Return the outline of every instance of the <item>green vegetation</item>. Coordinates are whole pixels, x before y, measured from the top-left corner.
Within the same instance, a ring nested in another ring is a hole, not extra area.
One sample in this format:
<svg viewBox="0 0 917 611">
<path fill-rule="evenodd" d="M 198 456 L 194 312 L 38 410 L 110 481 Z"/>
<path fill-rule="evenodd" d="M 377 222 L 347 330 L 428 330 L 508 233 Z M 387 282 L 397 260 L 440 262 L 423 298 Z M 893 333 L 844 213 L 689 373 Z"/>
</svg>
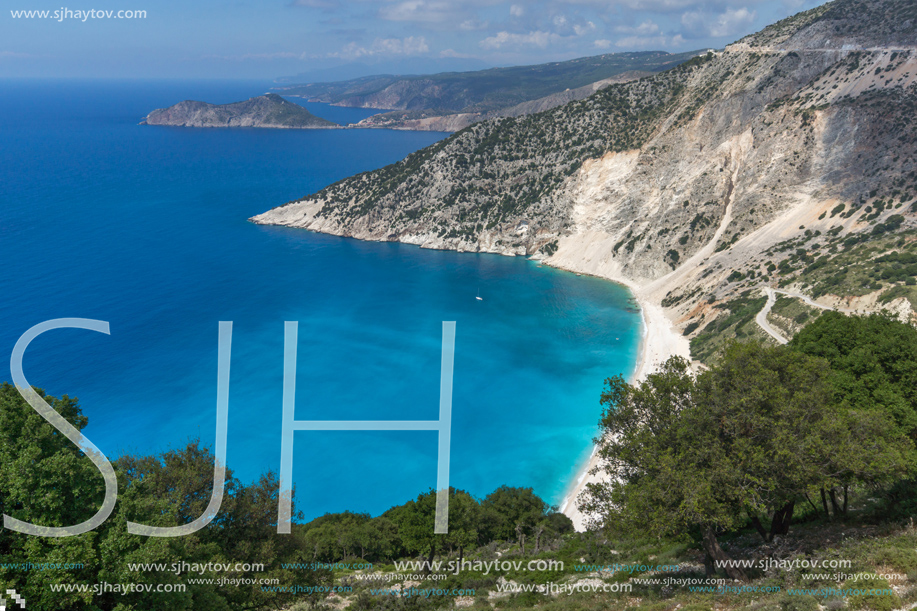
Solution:
<svg viewBox="0 0 917 611">
<path fill-rule="evenodd" d="M 730 338 L 751 339 L 756 339 L 767 342 L 772 341 L 760 328 L 755 321 L 755 317 L 764 306 L 767 300 L 765 296 L 757 297 L 750 297 L 751 291 L 747 291 L 743 295 L 733 300 L 714 304 L 714 309 L 724 313 L 716 316 L 705 325 L 697 335 L 690 340 L 692 357 L 705 362 L 710 362 L 716 359 L 723 351 Z"/>
<path fill-rule="evenodd" d="M 340 573 L 320 564 L 340 561 L 386 563 L 399 559 L 463 558 L 467 551 L 506 543 L 524 557 L 558 549 L 563 536 L 572 532 L 572 522 L 526 488 L 501 487 L 479 501 L 461 490 L 451 490 L 449 534 L 434 536 L 435 493 L 428 492 L 375 518 L 357 513 L 328 514 L 305 524 L 294 524 L 291 536 L 275 534 L 279 484 L 272 472 L 249 484 L 242 484 L 228 470 L 222 509 L 211 524 L 191 535 L 171 538 L 143 537 L 127 533 L 127 521 L 158 526 L 179 526 L 202 516 L 211 496 L 214 456 L 195 441 L 186 447 L 156 456 L 124 456 L 113 462 L 119 482 L 118 502 L 112 516 L 95 531 L 73 537 L 45 538 L 23 535 L 4 528 L 0 533 L 0 585 L 25 595 L 30 609 L 94 611 L 277 609 L 293 603 L 318 604 L 329 592 L 287 593 L 261 589 L 256 580 L 273 580 L 271 586 L 328 587 L 341 584 Z M 4 514 L 39 525 L 62 526 L 80 523 L 94 514 L 104 495 L 104 482 L 91 462 L 32 409 L 12 385 L 0 383 L 0 505 Z M 75 427 L 82 428 L 88 423 L 75 398 L 51 398 L 37 392 Z M 171 590 L 160 592 L 92 592 L 92 586 L 99 583 L 165 586 Z M 229 573 L 212 568 L 175 570 L 175 566 L 239 563 L 263 565 Z M 11 565 L 77 564 L 77 569 L 24 570 Z M 85 585 L 89 591 L 56 592 L 50 588 L 61 585 Z M 255 585 L 220 585 L 219 579 L 250 579 Z M 131 570 L 131 564 L 161 564 L 162 569 Z M 197 583 L 191 579 L 215 580 L 211 583 Z"/>
<path fill-rule="evenodd" d="M 656 551 L 677 544 L 688 545 L 678 556 L 698 562 L 691 550 L 700 549 L 704 574 L 710 578 L 722 573 L 756 589 L 754 594 L 701 597 L 696 593 L 661 588 L 644 593 L 634 609 L 714 608 L 733 609 L 898 609 L 917 600 L 917 532 L 912 517 L 917 509 L 917 329 L 886 316 L 849 317 L 829 311 L 804 328 L 789 345 L 768 347 L 756 342 L 730 344 L 718 364 L 694 376 L 683 359 L 675 357 L 637 386 L 615 377 L 605 381 L 599 452 L 605 471 L 620 475 L 591 485 L 581 506 L 597 515 L 594 526 L 612 541 L 656 540 Z M 790 562 L 794 559 L 843 560 L 850 563 L 842 570 L 763 570 L 758 560 Z M 834 589 L 834 593 L 797 596 L 789 588 Z M 753 559 L 748 565 L 729 565 L 731 559 Z M 858 588 L 860 592 L 841 595 L 837 588 Z M 897 525 L 902 517 L 911 519 L 906 529 Z"/>
<path fill-rule="evenodd" d="M 25 593 L 31 608 L 40 610 L 139 611 L 148 609 L 436 610 L 461 606 L 498 611 L 535 608 L 562 611 L 664 611 L 713 608 L 763 610 L 834 608 L 895 609 L 917 601 L 917 528 L 899 523 L 917 513 L 917 329 L 884 316 L 850 317 L 828 312 L 806 326 L 787 347 L 738 342 L 727 346 L 718 363 L 696 377 L 678 357 L 634 387 L 618 376 L 605 381 L 600 454 L 605 468 L 621 475 L 590 486 L 583 506 L 594 514 L 593 530 L 574 534 L 570 521 L 526 488 L 501 487 L 482 499 L 451 489 L 449 534 L 433 535 L 436 496 L 431 490 L 376 517 L 348 512 L 327 515 L 294 526 L 292 536 L 276 536 L 277 481 L 271 474 L 245 486 L 230 475 L 222 511 L 210 526 L 190 536 L 167 539 L 127 535 L 126 520 L 159 525 L 185 524 L 201 513 L 210 495 L 213 455 L 196 443 L 153 457 L 123 457 L 114 463 L 119 479 L 119 502 L 112 517 L 96 531 L 75 537 L 47 539 L 0 532 L 0 554 L 4 563 L 82 563 L 81 569 L 33 571 L 0 568 L 0 585 Z M 87 459 L 40 418 L 8 383 L 0 387 L 0 502 L 8 515 L 42 524 L 63 525 L 86 519 L 102 499 L 102 481 Z M 185 593 L 53 593 L 51 584 L 95 584 L 100 582 L 187 585 Z M 192 583 L 189 577 L 219 578 L 276 578 L 279 585 L 336 586 L 345 591 L 285 594 L 247 587 Z M 264 571 L 220 572 L 131 571 L 127 563 L 239 562 L 264 563 Z M 722 576 L 771 591 L 752 595 L 635 581 L 644 578 L 702 579 Z M 851 565 L 838 571 L 762 570 L 757 560 L 791 561 L 848 559 Z M 875 594 L 804 596 L 791 593 L 790 588 L 885 588 L 892 584 L 897 590 Z M 46 399 L 78 428 L 87 425 L 74 398 Z M 398 596 L 390 592 L 410 588 L 460 592 L 456 595 Z M 613 590 L 544 594 L 537 587 L 585 588 L 588 583 Z M 728 559 L 753 559 L 752 566 L 717 566 Z M 902 573 L 901 579 L 878 577 L 892 572 Z M 506 585 L 535 590 L 509 592 Z M 499 560 L 502 568 L 483 568 Z M 624 571 L 613 565 L 638 565 Z"/>
<path fill-rule="evenodd" d="M 15 589 L 27 599 L 29 608 L 41 610 L 109 610 L 126 611 L 152 609 L 188 610 L 273 609 L 294 599 L 292 594 L 263 593 L 259 588 L 192 584 L 174 571 L 133 572 L 127 563 L 264 563 L 264 572 L 240 571 L 230 575 L 234 578 L 277 578 L 280 585 L 319 585 L 331 583 L 328 571 L 302 571 L 294 575 L 280 569 L 279 562 L 299 562 L 302 556 L 292 537 L 275 536 L 278 482 L 270 472 L 251 484 L 243 484 L 227 473 L 226 493 L 219 516 L 209 527 L 182 538 L 147 538 L 126 533 L 127 520 L 157 526 L 175 526 L 191 522 L 204 512 L 212 490 L 213 455 L 195 442 L 182 449 L 169 451 L 158 457 L 123 457 L 114 462 L 119 484 L 119 500 L 111 517 L 95 531 L 73 537 L 47 538 L 24 535 L 5 529 L 0 532 L 0 557 L 3 563 L 51 563 L 83 565 L 78 569 L 25 570 L 0 567 L 0 586 Z M 0 502 L 4 514 L 39 525 L 60 526 L 73 525 L 91 517 L 101 503 L 105 486 L 97 470 L 82 453 L 39 416 L 9 383 L 0 384 Z M 162 593 L 78 592 L 52 592 L 52 584 L 95 584 L 99 582 L 178 585 L 187 583 L 187 591 Z M 82 429 L 87 423 L 75 399 L 65 396 L 60 399 L 45 397 L 51 406 L 75 426 Z M 192 577 L 228 577 L 225 573 L 209 571 Z"/>
<path fill-rule="evenodd" d="M 757 343 L 736 343 L 729 346 L 720 364 L 694 377 L 683 359 L 672 357 L 662 370 L 634 388 L 619 377 L 609 379 L 603 396 L 602 443 L 599 452 L 607 471 L 624 475 L 619 479 L 591 485 L 585 507 L 599 516 L 605 529 L 670 536 L 696 528 L 705 554 L 706 575 L 713 576 L 716 562 L 730 559 L 717 541 L 718 533 L 734 531 L 750 523 L 766 543 L 788 533 L 795 508 L 814 489 L 831 498 L 837 512 L 837 490 L 844 491 L 843 512 L 847 512 L 847 491 L 852 487 L 872 488 L 899 482 L 917 462 L 913 442 L 884 406 L 870 409 L 837 398 L 848 391 L 834 376 L 828 361 L 783 346 L 765 347 Z M 745 580 L 748 576 L 739 567 L 724 567 L 729 578 Z M 813 342 L 823 348 L 832 345 L 830 339 Z M 759 517 L 763 515 L 771 525 L 766 530 Z"/>
<path fill-rule="evenodd" d="M 878 235 L 866 233 L 843 236 L 830 232 L 821 236 L 814 234 L 779 243 L 770 252 L 775 254 L 792 250 L 788 257 L 781 260 L 775 272 L 780 286 L 796 284 L 806 288 L 813 298 L 828 294 L 858 296 L 885 289 L 880 299 L 884 303 L 901 296 L 907 297 L 917 307 L 917 293 L 912 288 L 917 282 L 917 233 L 910 230 Z"/>
<path fill-rule="evenodd" d="M 776 300 L 767 318 L 768 322 L 781 331 L 784 337 L 791 338 L 804 326 L 819 316 L 824 311 L 810 306 L 797 298 L 779 295 Z"/>
<path fill-rule="evenodd" d="M 826 312 L 816 322 L 805 327 L 791 342 L 792 347 L 807 354 L 826 359 L 835 373 L 834 385 L 837 401 L 849 408 L 891 416 L 902 433 L 917 441 L 917 329 L 886 316 L 850 317 L 834 312 Z"/>
<path fill-rule="evenodd" d="M 294 536 L 310 561 L 332 563 L 348 559 L 385 564 L 398 559 L 423 557 L 431 563 L 440 554 L 457 557 L 460 562 L 468 548 L 472 550 L 501 541 L 515 541 L 524 554 L 527 546 L 536 555 L 563 534 L 573 532 L 570 519 L 550 507 L 529 488 L 514 488 L 503 486 L 479 501 L 464 491 L 452 489 L 450 495 L 449 534 L 434 535 L 435 493 L 430 491 L 403 505 L 392 508 L 377 517 L 355 513 L 328 514 L 298 527 Z"/>
</svg>

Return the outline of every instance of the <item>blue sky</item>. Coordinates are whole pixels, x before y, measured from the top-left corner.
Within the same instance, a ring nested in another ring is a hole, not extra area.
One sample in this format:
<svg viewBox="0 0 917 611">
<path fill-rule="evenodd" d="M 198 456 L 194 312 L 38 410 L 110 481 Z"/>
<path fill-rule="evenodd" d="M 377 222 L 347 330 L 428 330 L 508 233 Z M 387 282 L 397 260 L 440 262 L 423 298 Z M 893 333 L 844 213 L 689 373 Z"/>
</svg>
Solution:
<svg viewBox="0 0 917 611">
<path fill-rule="evenodd" d="M 54 77 L 255 78 L 267 80 L 297 74 L 329 80 L 379 72 L 418 72 L 538 63 L 613 52 L 644 50 L 682 51 L 722 46 L 779 19 L 821 3 L 813 0 L 786 0 L 766 2 L 751 0 L 354 0 L 56 0 L 7 0 L 0 18 L 0 77 Z M 75 11 L 146 11 L 146 18 L 122 19 L 78 16 Z M 12 11 L 35 10 L 59 11 L 66 8 L 72 11 L 62 19 L 13 18 Z"/>
</svg>

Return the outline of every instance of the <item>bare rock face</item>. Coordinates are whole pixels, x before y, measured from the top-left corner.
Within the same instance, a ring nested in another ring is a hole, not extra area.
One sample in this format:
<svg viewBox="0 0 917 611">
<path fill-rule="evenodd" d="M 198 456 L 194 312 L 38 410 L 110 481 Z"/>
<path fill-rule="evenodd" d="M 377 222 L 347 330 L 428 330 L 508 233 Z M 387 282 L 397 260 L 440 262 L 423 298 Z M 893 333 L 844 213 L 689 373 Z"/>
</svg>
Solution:
<svg viewBox="0 0 917 611">
<path fill-rule="evenodd" d="M 203 102 L 187 100 L 166 108 L 152 111 L 141 123 L 147 125 L 160 125 L 190 127 L 251 127 L 274 128 L 334 128 L 339 126 L 333 122 L 314 116 L 306 109 L 275 94 L 266 94 L 245 101 L 222 105 L 215 105 Z"/>
<path fill-rule="evenodd" d="M 685 326 L 710 313 L 704 304 L 729 299 L 776 279 L 774 268 L 786 258 L 824 265 L 848 245 L 917 226 L 914 207 L 905 206 L 917 194 L 917 5 L 899 0 L 840 0 L 777 23 L 717 53 L 708 53 L 671 70 L 629 82 L 609 85 L 588 97 L 536 115 L 483 121 L 386 168 L 347 179 L 315 194 L 252 218 L 255 223 L 287 225 L 364 239 L 402 241 L 427 247 L 536 256 L 565 269 L 629 281 Z"/>
</svg>

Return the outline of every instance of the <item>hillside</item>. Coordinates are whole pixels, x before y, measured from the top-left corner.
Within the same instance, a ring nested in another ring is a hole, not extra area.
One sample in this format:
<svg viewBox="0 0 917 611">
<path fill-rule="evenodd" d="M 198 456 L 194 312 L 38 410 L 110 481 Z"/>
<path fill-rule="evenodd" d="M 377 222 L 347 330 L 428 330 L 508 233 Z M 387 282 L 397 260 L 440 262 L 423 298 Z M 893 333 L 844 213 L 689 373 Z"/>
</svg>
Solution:
<svg viewBox="0 0 917 611">
<path fill-rule="evenodd" d="M 517 117 L 546 111 L 563 105 L 573 101 L 585 99 L 597 91 L 612 84 L 633 81 L 653 73 L 644 71 L 627 71 L 612 77 L 572 89 L 567 89 L 539 98 L 504 108 L 500 108 L 486 112 L 459 112 L 446 114 L 433 110 L 407 111 L 395 111 L 376 114 L 360 121 L 356 126 L 363 128 L 383 128 L 425 131 L 441 131 L 456 132 L 477 122 L 503 117 Z"/>
<path fill-rule="evenodd" d="M 695 357 L 710 359 L 723 336 L 765 333 L 754 325 L 754 314 L 765 305 L 764 286 L 787 288 L 853 309 L 891 306 L 907 313 L 917 301 L 914 275 L 917 271 L 917 174 L 914 112 L 917 107 L 917 5 L 904 0 L 837 0 L 779 22 L 716 53 L 709 53 L 661 73 L 627 83 L 610 85 L 587 98 L 539 114 L 480 122 L 393 165 L 346 179 L 307 197 L 253 218 L 253 222 L 291 226 L 364 239 L 408 242 L 430 248 L 535 256 L 554 266 L 629 283 L 645 303 L 661 305 L 679 330 L 692 337 Z"/>
<path fill-rule="evenodd" d="M 605 84 L 630 80 L 670 68 L 695 56 L 697 52 L 674 54 L 659 52 L 609 54 L 538 65 L 497 68 L 468 72 L 452 72 L 415 76 L 377 75 L 339 82 L 294 85 L 283 88 L 283 95 L 301 96 L 311 101 L 329 103 L 341 106 L 389 109 L 397 112 L 381 113 L 361 122 L 359 126 L 455 131 L 478 121 L 503 116 L 516 116 L 555 107 L 565 102 L 586 97 Z"/>
<path fill-rule="evenodd" d="M 147 125 L 160 125 L 190 127 L 249 127 L 272 128 L 333 128 L 339 126 L 333 122 L 314 116 L 305 108 L 285 100 L 279 95 L 270 93 L 244 101 L 222 105 L 216 105 L 203 102 L 187 100 L 166 108 L 152 111 L 141 123 Z"/>
</svg>

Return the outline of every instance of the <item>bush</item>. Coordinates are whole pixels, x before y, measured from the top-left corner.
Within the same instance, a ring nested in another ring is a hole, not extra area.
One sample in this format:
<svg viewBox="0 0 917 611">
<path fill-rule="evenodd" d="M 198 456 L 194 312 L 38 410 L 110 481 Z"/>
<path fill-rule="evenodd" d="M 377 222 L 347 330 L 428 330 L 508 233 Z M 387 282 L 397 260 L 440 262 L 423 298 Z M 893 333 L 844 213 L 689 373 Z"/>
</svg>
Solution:
<svg viewBox="0 0 917 611">
<path fill-rule="evenodd" d="M 873 560 L 877 565 L 893 567 L 897 572 L 908 573 L 917 570 L 917 551 L 911 548 L 889 547 L 885 547 L 874 556 Z"/>
<path fill-rule="evenodd" d="M 812 595 L 797 596 L 792 596 L 787 594 L 780 598 L 780 607 L 781 611 L 820 611 L 819 601 Z"/>
<path fill-rule="evenodd" d="M 901 606 L 901 602 L 897 595 L 893 594 L 858 594 L 848 598 L 849 608 L 867 611 L 893 611 Z M 880 590 L 890 590 L 891 586 L 886 580 L 880 579 L 865 581 L 859 581 L 855 582 L 851 581 L 846 582 L 843 587 L 868 591 L 873 589 Z"/>
</svg>

